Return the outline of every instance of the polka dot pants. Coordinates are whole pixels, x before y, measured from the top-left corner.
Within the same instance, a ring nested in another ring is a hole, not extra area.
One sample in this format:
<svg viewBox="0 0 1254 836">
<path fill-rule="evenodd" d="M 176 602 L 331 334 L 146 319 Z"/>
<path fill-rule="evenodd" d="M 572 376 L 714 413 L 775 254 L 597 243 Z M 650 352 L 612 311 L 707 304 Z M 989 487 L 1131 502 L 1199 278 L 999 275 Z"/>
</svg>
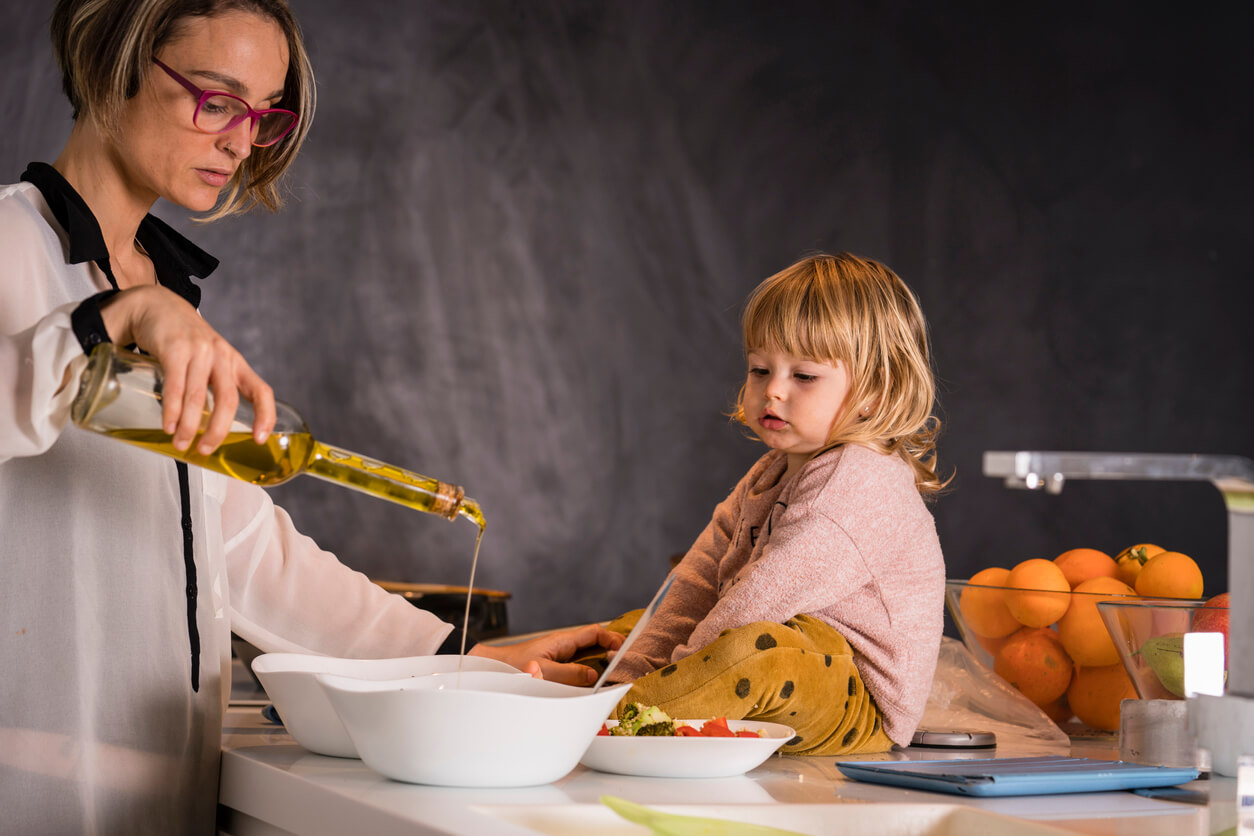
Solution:
<svg viewBox="0 0 1254 836">
<path fill-rule="evenodd" d="M 759 622 L 723 632 L 713 643 L 685 658 L 638 679 L 620 704 L 620 708 L 631 702 L 657 706 L 676 719 L 702 719 L 720 716 L 780 723 L 795 729 L 797 734 L 780 751 L 790 754 L 819 755 L 845 755 L 888 751 L 893 744 L 882 730 L 882 715 L 864 685 L 853 660 L 852 648 L 841 634 L 823 622 L 802 614 L 784 624 Z"/>
</svg>

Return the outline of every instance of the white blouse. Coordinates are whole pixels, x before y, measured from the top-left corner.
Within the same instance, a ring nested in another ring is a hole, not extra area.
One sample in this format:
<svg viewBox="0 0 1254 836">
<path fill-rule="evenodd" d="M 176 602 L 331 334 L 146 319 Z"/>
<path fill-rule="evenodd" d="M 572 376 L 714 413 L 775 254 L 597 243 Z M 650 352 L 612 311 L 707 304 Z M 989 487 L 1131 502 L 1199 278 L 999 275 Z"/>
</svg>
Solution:
<svg viewBox="0 0 1254 836">
<path fill-rule="evenodd" d="M 310 652 L 361 658 L 433 654 L 453 627 L 383 590 L 299 533 L 263 489 L 195 467 L 189 469 L 198 596 L 196 615 L 201 644 L 199 690 L 192 690 L 179 485 L 174 461 L 72 426 L 67 418 L 85 356 L 71 328 L 70 315 L 81 300 L 110 286 L 93 261 L 69 265 L 69 239 L 36 186 L 24 183 L 0 188 L 0 623 L 0 829 L 16 833 L 214 833 L 221 723 L 230 689 L 230 632 L 266 651 Z"/>
</svg>

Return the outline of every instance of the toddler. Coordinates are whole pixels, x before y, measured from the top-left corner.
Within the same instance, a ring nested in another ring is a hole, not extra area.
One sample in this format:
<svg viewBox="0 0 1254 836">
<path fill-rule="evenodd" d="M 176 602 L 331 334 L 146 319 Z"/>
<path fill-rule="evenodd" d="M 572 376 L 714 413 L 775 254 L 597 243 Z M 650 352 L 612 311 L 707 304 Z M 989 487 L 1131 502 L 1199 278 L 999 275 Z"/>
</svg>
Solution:
<svg viewBox="0 0 1254 836">
<path fill-rule="evenodd" d="M 943 625 L 944 563 L 933 521 L 923 499 L 943 488 L 935 469 L 934 387 L 924 318 L 910 289 L 891 270 L 877 262 L 844 253 L 808 257 L 764 281 L 748 298 L 742 322 L 748 373 L 733 415 L 770 448 L 715 510 L 711 521 L 675 569 L 671 592 L 610 678 L 635 684 L 623 701 L 657 705 L 675 718 L 725 717 L 780 722 L 798 731 L 783 752 L 828 755 L 885 751 L 895 743 L 907 746 L 923 712 L 936 664 Z"/>
</svg>

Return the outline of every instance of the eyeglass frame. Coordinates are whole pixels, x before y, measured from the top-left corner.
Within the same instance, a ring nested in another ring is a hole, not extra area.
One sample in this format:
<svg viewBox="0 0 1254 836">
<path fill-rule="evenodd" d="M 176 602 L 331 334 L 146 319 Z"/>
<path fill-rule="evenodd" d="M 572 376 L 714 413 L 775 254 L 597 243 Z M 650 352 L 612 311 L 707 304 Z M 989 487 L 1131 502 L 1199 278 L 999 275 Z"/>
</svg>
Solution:
<svg viewBox="0 0 1254 836">
<path fill-rule="evenodd" d="M 203 133 L 214 135 L 225 133 L 233 129 L 246 119 L 250 119 L 250 142 L 254 147 L 269 147 L 275 145 L 290 133 L 297 125 L 300 118 L 298 113 L 287 109 L 275 108 L 257 110 L 242 98 L 228 92 L 202 89 L 181 75 L 158 59 L 154 57 L 153 62 L 189 92 L 198 99 L 192 118 L 193 126 Z M 224 96 L 240 102 L 245 107 L 245 113 L 234 118 L 223 128 L 218 131 L 205 130 L 198 123 L 198 117 L 205 102 L 215 96 Z M 291 124 L 270 142 L 261 143 L 251 138 L 251 134 L 261 117 L 274 113 L 286 114 L 292 117 Z"/>
</svg>

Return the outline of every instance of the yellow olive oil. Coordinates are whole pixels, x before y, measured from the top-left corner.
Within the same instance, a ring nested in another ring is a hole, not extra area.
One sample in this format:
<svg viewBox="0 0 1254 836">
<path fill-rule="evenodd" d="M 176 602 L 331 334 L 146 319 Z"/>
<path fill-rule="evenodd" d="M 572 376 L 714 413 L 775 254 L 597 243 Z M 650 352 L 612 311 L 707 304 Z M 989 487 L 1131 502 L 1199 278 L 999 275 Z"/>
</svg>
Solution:
<svg viewBox="0 0 1254 836">
<path fill-rule="evenodd" d="M 482 530 L 487 526 L 481 508 L 474 500 L 466 499 L 461 488 L 316 441 L 308 432 L 273 433 L 263 444 L 257 444 L 248 432 L 231 432 L 217 449 L 207 455 L 197 453 L 194 440 L 186 451 L 176 450 L 171 443 L 171 436 L 157 429 L 110 429 L 105 432 L 110 437 L 251 483 L 265 487 L 278 485 L 304 473 L 418 510 L 438 515 L 451 520 L 461 515 Z"/>
<path fill-rule="evenodd" d="M 271 435 L 264 444 L 257 444 L 249 432 L 230 432 L 219 447 L 207 456 L 196 452 L 196 440 L 184 451 L 175 450 L 171 442 L 171 436 L 158 429 L 111 429 L 104 432 L 107 436 L 251 483 L 265 487 L 279 485 L 293 478 L 303 470 L 314 442 L 308 433 L 276 433 Z"/>
<path fill-rule="evenodd" d="M 467 598 L 463 622 L 463 630 L 460 645 L 458 669 L 457 687 L 460 687 L 460 673 L 465 656 L 472 596 L 474 592 L 474 581 L 480 547 L 485 529 L 485 524 L 480 521 L 473 552 L 469 581 L 467 587 Z M 482 514 L 478 519 L 482 520 Z"/>
</svg>

